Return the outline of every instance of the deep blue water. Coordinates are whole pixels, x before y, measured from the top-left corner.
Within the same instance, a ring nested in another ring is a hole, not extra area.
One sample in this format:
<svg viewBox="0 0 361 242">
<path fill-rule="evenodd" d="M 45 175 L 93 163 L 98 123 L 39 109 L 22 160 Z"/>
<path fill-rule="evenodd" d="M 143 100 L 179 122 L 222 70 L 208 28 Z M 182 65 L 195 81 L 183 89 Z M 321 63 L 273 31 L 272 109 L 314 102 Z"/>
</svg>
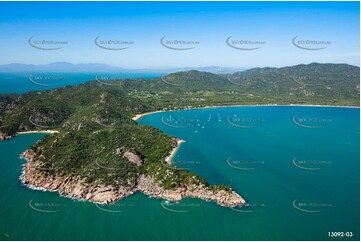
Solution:
<svg viewBox="0 0 361 242">
<path fill-rule="evenodd" d="M 26 92 L 35 90 L 36 91 L 47 90 L 55 88 L 63 87 L 67 85 L 75 85 L 86 82 L 91 80 L 108 81 L 116 79 L 133 78 L 131 79 L 142 78 L 149 79 L 158 77 L 162 74 L 158 73 L 91 73 L 62 73 L 50 72 L 27 73 L 0 73 L 0 94 L 11 93 L 16 93 L 18 94 Z"/>
</svg>

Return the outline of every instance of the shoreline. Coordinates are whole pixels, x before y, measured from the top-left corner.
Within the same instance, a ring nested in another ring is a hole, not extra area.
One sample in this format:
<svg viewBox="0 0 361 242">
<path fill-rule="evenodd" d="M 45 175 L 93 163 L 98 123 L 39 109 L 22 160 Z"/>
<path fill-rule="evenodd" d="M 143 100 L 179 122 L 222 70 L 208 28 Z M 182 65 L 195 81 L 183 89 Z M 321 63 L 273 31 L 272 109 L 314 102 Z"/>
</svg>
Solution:
<svg viewBox="0 0 361 242">
<path fill-rule="evenodd" d="M 262 104 L 248 105 L 238 104 L 236 105 L 221 105 L 211 106 L 197 107 L 185 109 L 170 110 L 164 111 L 159 111 L 148 112 L 140 114 L 138 114 L 132 117 L 132 121 L 137 121 L 145 116 L 152 114 L 166 112 L 184 111 L 189 110 L 206 109 L 217 108 L 221 108 L 242 107 L 314 107 L 335 108 L 343 108 L 360 109 L 360 107 L 358 106 L 342 106 L 330 105 L 326 105 L 298 104 Z"/>
<path fill-rule="evenodd" d="M 19 135 L 28 134 L 50 134 L 61 133 L 57 130 L 31 130 L 33 131 L 29 131 L 17 132 L 14 134 L 9 135 L 5 134 L 0 131 L 0 141 L 8 140 L 13 138 Z"/>
<path fill-rule="evenodd" d="M 186 197 L 200 199 L 206 201 L 212 201 L 223 207 L 234 207 L 246 204 L 245 199 L 235 191 L 231 190 L 230 192 L 220 191 L 211 191 L 201 187 L 188 188 L 165 189 L 154 181 L 154 177 L 150 176 L 140 175 L 137 180 L 137 185 L 133 187 L 129 187 L 108 185 L 98 186 L 100 184 L 85 184 L 83 179 L 79 177 L 71 178 L 65 178 L 61 176 L 52 177 L 46 176 L 40 171 L 36 171 L 36 166 L 34 162 L 35 154 L 30 148 L 20 155 L 21 159 L 25 159 L 26 163 L 22 165 L 22 172 L 19 178 L 23 186 L 33 190 L 39 190 L 45 192 L 57 192 L 61 197 L 65 197 L 77 201 L 88 201 L 97 204 L 110 204 L 118 201 L 135 193 L 140 192 L 149 197 L 174 201 L 179 201 Z"/>
<path fill-rule="evenodd" d="M 148 112 L 140 114 L 138 114 L 133 117 L 132 118 L 133 121 L 136 121 L 140 119 L 145 116 L 149 115 L 150 114 L 163 112 L 167 112 L 165 111 L 154 111 L 152 112 Z"/>
<path fill-rule="evenodd" d="M 186 141 L 181 139 L 177 139 L 177 143 L 175 147 L 172 150 L 169 155 L 170 156 L 168 156 L 163 160 L 165 160 L 167 164 L 171 165 L 172 164 L 172 160 L 174 156 L 175 156 L 181 145 L 181 144 L 186 142 Z"/>
<path fill-rule="evenodd" d="M 30 134 L 41 133 L 52 134 L 59 133 L 59 131 L 55 130 L 42 130 L 38 131 L 34 130 L 35 131 L 29 131 L 17 132 L 18 135 L 26 134 Z"/>
</svg>

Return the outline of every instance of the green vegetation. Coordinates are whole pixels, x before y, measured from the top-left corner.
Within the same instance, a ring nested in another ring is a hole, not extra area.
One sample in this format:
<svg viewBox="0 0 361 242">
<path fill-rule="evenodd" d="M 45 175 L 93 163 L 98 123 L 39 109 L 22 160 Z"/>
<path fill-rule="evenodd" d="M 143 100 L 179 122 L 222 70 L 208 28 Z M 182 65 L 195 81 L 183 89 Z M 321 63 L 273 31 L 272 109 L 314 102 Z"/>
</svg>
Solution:
<svg viewBox="0 0 361 242">
<path fill-rule="evenodd" d="M 185 170 L 173 169 L 163 165 L 161 161 L 167 156 L 176 144 L 175 139 L 164 134 L 160 130 L 143 125 L 139 125 L 130 118 L 137 114 L 151 111 L 183 109 L 216 105 L 257 104 L 301 104 L 346 105 L 359 106 L 359 82 L 360 78 L 359 67 L 340 64 L 314 64 L 280 68 L 257 68 L 227 76 L 195 71 L 174 73 L 158 79 L 149 80 L 145 79 L 113 81 L 111 86 L 92 81 L 76 86 L 71 86 L 40 92 L 30 92 L 20 95 L 0 95 L 0 135 L 14 135 L 20 131 L 52 129 L 60 130 L 59 134 L 45 137 L 32 147 L 41 163 L 40 169 L 49 175 L 58 174 L 69 176 L 80 176 L 90 183 L 97 181 L 106 184 L 121 184 L 125 186 L 134 186 L 138 177 L 143 174 L 152 176 L 167 189 L 191 185 L 206 186 L 210 189 L 230 191 L 230 188 L 224 185 L 211 186 L 203 179 Z M 123 156 L 128 150 L 142 159 L 143 164 L 138 166 Z"/>
</svg>

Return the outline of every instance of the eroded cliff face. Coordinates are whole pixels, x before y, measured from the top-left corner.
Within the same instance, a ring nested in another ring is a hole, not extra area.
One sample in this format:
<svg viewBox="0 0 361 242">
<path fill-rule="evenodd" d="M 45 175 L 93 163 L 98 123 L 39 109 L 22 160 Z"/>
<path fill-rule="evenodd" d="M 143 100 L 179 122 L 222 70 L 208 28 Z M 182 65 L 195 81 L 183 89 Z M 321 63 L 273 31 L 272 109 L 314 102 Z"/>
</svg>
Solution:
<svg viewBox="0 0 361 242">
<path fill-rule="evenodd" d="M 233 191 L 229 191 L 219 190 L 215 191 L 203 186 L 190 185 L 191 186 L 174 189 L 165 189 L 159 184 L 155 182 L 153 177 L 141 175 L 138 178 L 137 183 L 132 186 L 127 187 L 119 185 L 115 186 L 105 185 L 96 182 L 92 183 L 88 183 L 79 177 L 68 177 L 57 175 L 50 175 L 45 171 L 39 169 L 40 163 L 36 160 L 36 155 L 32 149 L 27 149 L 22 155 L 27 161 L 23 168 L 23 172 L 21 176 L 21 181 L 27 186 L 34 189 L 42 189 L 52 191 L 58 191 L 61 195 L 72 198 L 82 200 L 86 200 L 97 203 L 112 203 L 136 192 L 140 192 L 153 197 L 174 201 L 178 201 L 185 197 L 198 198 L 207 201 L 213 201 L 223 206 L 232 207 L 247 203 L 240 195 Z"/>
</svg>

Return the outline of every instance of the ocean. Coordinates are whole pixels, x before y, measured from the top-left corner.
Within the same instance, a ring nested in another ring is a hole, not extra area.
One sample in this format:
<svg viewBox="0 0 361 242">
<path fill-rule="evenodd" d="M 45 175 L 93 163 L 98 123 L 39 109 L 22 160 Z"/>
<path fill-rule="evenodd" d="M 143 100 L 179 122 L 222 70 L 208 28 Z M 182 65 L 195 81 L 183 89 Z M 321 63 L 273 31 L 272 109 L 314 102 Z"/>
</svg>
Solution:
<svg viewBox="0 0 361 242">
<path fill-rule="evenodd" d="M 41 134 L 20 135 L 10 140 L 0 142 L 0 206 L 0 239 L 5 240 L 359 240 L 360 214 L 359 206 L 360 150 L 359 108 L 306 107 L 286 106 L 243 107 L 212 108 L 156 113 L 146 116 L 137 121 L 142 125 L 150 125 L 186 141 L 180 147 L 173 160 L 176 166 L 196 173 L 204 178 L 211 184 L 222 184 L 229 185 L 246 199 L 248 205 L 231 209 L 209 202 L 188 198 L 176 203 L 146 196 L 138 193 L 124 199 L 112 205 L 97 205 L 84 201 L 76 201 L 59 196 L 56 192 L 47 192 L 28 189 L 21 184 L 19 178 L 24 160 L 19 158 L 19 154 L 45 135 Z M 334 232 L 342 232 L 342 237 L 334 237 Z"/>
<path fill-rule="evenodd" d="M 133 79 L 141 78 L 146 79 L 157 78 L 161 76 L 161 73 L 94 73 L 87 72 L 81 73 L 75 72 L 71 73 L 45 72 L 25 72 L 21 73 L 0 73 L 0 94 L 4 94 L 13 93 L 19 94 L 24 93 L 30 91 L 40 91 L 63 87 L 69 85 L 75 85 L 80 84 L 86 82 L 90 80 L 97 80 L 101 82 L 109 81 L 113 80 L 130 78 Z"/>
</svg>

